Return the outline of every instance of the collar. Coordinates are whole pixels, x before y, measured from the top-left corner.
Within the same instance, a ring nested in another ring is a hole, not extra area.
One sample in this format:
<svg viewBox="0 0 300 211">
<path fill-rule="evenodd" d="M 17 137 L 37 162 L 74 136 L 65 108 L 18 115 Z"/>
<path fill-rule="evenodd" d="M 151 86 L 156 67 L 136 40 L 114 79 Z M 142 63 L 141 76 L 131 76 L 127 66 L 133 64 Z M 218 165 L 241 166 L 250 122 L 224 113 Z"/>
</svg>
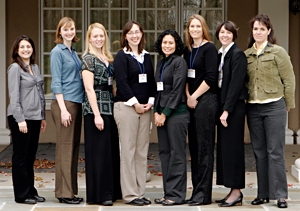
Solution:
<svg viewBox="0 0 300 211">
<path fill-rule="evenodd" d="M 61 43 L 60 44 L 56 44 L 63 50 L 68 49 L 68 48 L 65 44 Z M 72 47 L 74 46 L 71 46 L 71 50 L 74 51 L 76 50 Z"/>
<path fill-rule="evenodd" d="M 125 54 L 129 54 L 130 55 L 134 58 L 139 62 L 142 63 L 144 62 L 144 58 L 145 54 L 150 54 L 145 50 L 143 49 L 142 53 L 139 55 L 134 54 L 132 51 L 128 51 L 126 47 L 124 47 L 123 50 Z"/>
<path fill-rule="evenodd" d="M 223 54 L 223 52 L 225 57 L 225 55 L 234 44 L 234 42 L 231 42 L 225 49 L 222 47 L 220 48 L 218 52 Z"/>
</svg>

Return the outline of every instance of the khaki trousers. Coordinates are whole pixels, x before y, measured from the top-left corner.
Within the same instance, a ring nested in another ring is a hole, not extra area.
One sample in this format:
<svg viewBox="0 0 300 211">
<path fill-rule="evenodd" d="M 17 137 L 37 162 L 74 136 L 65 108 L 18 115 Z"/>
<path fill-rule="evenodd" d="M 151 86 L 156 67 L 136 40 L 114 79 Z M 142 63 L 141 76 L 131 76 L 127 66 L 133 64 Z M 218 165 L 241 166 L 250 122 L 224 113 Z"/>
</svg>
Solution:
<svg viewBox="0 0 300 211">
<path fill-rule="evenodd" d="M 121 179 L 121 186 L 124 204 L 131 201 L 136 198 L 143 198 L 144 196 L 146 183 L 147 165 L 147 157 L 149 144 L 150 134 L 151 110 L 143 114 L 136 114 L 134 107 L 127 106 L 122 102 L 118 102 L 114 104 L 114 117 L 116 121 L 118 129 L 119 134 L 119 138 L 121 146 L 121 161 L 120 165 Z"/>
<path fill-rule="evenodd" d="M 59 106 L 57 101 L 53 100 L 51 104 L 51 109 L 52 117 L 54 121 L 56 128 L 56 143 L 55 166 L 55 198 L 72 198 L 78 193 L 77 174 L 78 161 L 81 130 L 82 116 L 82 106 L 80 103 L 76 103 L 68 101 L 64 101 L 68 111 L 72 117 L 71 125 L 65 128 L 61 123 L 61 114 Z"/>
</svg>

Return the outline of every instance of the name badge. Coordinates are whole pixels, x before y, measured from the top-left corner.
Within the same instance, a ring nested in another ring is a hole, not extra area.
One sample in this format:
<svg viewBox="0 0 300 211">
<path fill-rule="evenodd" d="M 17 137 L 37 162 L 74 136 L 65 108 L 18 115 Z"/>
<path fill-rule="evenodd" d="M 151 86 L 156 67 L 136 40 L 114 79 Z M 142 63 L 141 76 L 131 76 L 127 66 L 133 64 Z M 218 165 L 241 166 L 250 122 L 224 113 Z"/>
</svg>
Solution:
<svg viewBox="0 0 300 211">
<path fill-rule="evenodd" d="M 188 77 L 191 78 L 195 78 L 195 69 L 188 69 Z"/>
<path fill-rule="evenodd" d="M 163 82 L 157 82 L 157 91 L 163 91 Z"/>
<path fill-rule="evenodd" d="M 147 74 L 139 74 L 139 83 L 146 83 L 147 81 Z"/>
<path fill-rule="evenodd" d="M 108 85 L 113 85 L 113 77 L 108 77 Z"/>
</svg>

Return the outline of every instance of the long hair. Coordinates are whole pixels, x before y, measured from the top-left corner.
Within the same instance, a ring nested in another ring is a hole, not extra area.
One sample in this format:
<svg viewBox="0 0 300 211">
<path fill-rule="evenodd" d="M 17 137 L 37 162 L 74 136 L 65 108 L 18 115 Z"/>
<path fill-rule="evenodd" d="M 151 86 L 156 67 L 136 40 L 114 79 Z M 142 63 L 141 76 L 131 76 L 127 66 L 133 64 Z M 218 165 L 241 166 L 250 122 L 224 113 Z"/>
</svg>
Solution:
<svg viewBox="0 0 300 211">
<path fill-rule="evenodd" d="M 268 36 L 268 42 L 272 44 L 277 44 L 277 40 L 275 36 L 273 26 L 268 16 L 269 15 L 263 14 L 259 14 L 252 18 L 249 23 L 251 29 L 248 42 L 248 48 L 252 47 L 255 42 L 254 38 L 253 37 L 253 27 L 255 22 L 257 21 L 266 26 L 268 30 L 271 29 L 271 30 Z"/>
<path fill-rule="evenodd" d="M 182 40 L 178 33 L 176 31 L 168 29 L 169 30 L 166 30 L 160 34 L 154 45 L 154 49 L 156 53 L 157 52 L 161 55 L 165 56 L 164 52 L 162 50 L 162 46 L 161 48 L 163 38 L 167 35 L 170 35 L 175 38 L 174 39 L 176 44 L 176 48 L 174 53 L 173 54 L 181 56 L 183 52 L 184 48 L 184 45 Z"/>
<path fill-rule="evenodd" d="M 25 72 L 29 71 L 27 70 L 22 59 L 19 55 L 18 53 L 19 47 L 19 45 L 22 40 L 26 40 L 27 41 L 31 44 L 32 50 L 32 55 L 30 57 L 30 64 L 35 64 L 35 58 L 36 54 L 35 51 L 35 47 L 34 43 L 32 39 L 26 35 L 22 35 L 18 37 L 17 37 L 13 44 L 12 49 L 12 63 L 17 63 Z"/>
<path fill-rule="evenodd" d="M 192 48 L 193 40 L 191 36 L 190 37 L 189 28 L 192 20 L 195 19 L 199 20 L 201 24 L 203 33 L 202 38 L 208 40 L 206 41 L 211 41 L 209 32 L 209 28 L 204 17 L 198 14 L 195 14 L 191 16 L 190 17 L 187 24 L 185 31 L 185 39 L 186 45 L 191 52 Z"/>
<path fill-rule="evenodd" d="M 235 41 L 237 39 L 238 35 L 238 29 L 235 23 L 231 21 L 225 21 L 223 22 L 217 26 L 215 34 L 216 37 L 219 41 L 219 34 L 222 27 L 223 25 L 224 27 L 227 31 L 229 31 L 233 34 L 233 38 L 232 41 Z"/>
<path fill-rule="evenodd" d="M 85 43 L 85 51 L 83 52 L 83 56 L 87 53 L 89 52 L 97 57 L 96 50 L 91 44 L 90 41 L 92 30 L 96 28 L 101 29 L 104 33 L 105 38 L 104 43 L 101 49 L 101 51 L 104 56 L 109 62 L 113 62 L 113 57 L 110 51 L 110 47 L 109 40 L 106 29 L 105 28 L 102 24 L 96 22 L 96 23 L 91 24 L 88 28 Z"/>
<path fill-rule="evenodd" d="M 59 22 L 56 29 L 55 42 L 56 44 L 63 43 L 63 39 L 60 34 L 61 30 L 62 27 L 66 25 L 66 27 L 71 27 L 72 24 L 74 24 L 75 28 L 76 29 L 76 25 L 72 18 L 68 17 L 63 17 Z M 76 35 L 76 30 L 75 31 L 75 35 L 73 39 L 72 40 L 73 43 L 75 43 L 79 41 L 79 39 Z"/>
<path fill-rule="evenodd" d="M 133 20 L 129 20 L 124 26 L 123 29 L 121 36 L 120 44 L 122 48 L 126 47 L 128 51 L 132 51 L 131 47 L 129 45 L 127 40 L 126 39 L 126 35 L 131 29 L 134 24 L 138 26 L 140 31 L 142 34 L 142 36 L 140 42 L 138 46 L 138 51 L 139 55 L 143 51 L 145 43 L 146 43 L 145 39 L 145 35 L 141 26 L 139 23 Z"/>
</svg>

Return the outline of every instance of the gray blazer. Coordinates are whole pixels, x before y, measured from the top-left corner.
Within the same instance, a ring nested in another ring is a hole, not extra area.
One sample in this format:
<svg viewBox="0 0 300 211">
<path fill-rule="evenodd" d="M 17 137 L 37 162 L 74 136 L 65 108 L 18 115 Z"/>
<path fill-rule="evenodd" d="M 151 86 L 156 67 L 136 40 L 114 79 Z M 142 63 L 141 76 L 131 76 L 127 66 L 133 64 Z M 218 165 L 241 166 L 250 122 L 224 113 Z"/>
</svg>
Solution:
<svg viewBox="0 0 300 211">
<path fill-rule="evenodd" d="M 163 108 L 166 107 L 173 109 L 177 109 L 178 105 L 181 103 L 185 103 L 186 101 L 185 87 L 187 74 L 187 70 L 188 68 L 185 60 L 181 56 L 175 55 L 171 55 L 166 64 L 163 75 L 162 80 L 164 84 L 164 91 L 158 91 L 155 100 L 155 106 L 157 107 L 159 106 Z M 158 82 L 160 81 L 161 71 L 163 63 L 163 60 L 160 60 L 157 64 L 156 72 L 155 77 L 155 81 Z"/>
<path fill-rule="evenodd" d="M 12 63 L 8 68 L 8 87 L 10 102 L 7 109 L 7 116 L 11 115 L 15 118 L 16 122 L 21 122 L 26 120 L 24 119 L 33 120 L 40 120 L 45 119 L 45 101 L 43 87 L 43 80 L 40 74 L 38 66 L 34 63 L 31 67 L 33 72 L 33 76 L 29 72 L 25 72 L 17 63 Z"/>
</svg>

